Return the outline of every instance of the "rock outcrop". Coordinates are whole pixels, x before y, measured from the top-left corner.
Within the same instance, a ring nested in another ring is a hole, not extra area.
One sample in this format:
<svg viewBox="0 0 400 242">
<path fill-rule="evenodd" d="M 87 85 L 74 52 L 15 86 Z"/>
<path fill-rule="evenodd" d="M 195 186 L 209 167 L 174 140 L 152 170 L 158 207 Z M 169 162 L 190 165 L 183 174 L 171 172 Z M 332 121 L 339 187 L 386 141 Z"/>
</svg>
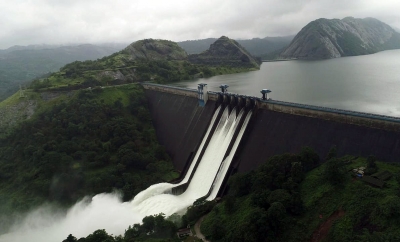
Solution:
<svg viewBox="0 0 400 242">
<path fill-rule="evenodd" d="M 238 43 L 234 40 L 227 38 L 229 37 L 222 36 L 212 44 L 211 44 L 209 49 L 200 54 L 195 54 L 189 55 L 189 62 L 196 64 L 201 64 L 213 66 L 224 66 L 237 67 L 254 68 L 259 69 L 260 62 L 257 60 L 246 50 Z"/>
<path fill-rule="evenodd" d="M 359 19 L 351 17 L 347 17 L 341 20 L 337 19 L 319 19 L 311 22 L 302 29 L 295 37 L 289 46 L 280 54 L 280 58 L 287 59 L 324 59 L 335 58 L 345 56 L 352 56 L 369 54 L 384 50 L 400 48 L 400 35 L 388 25 L 374 18 L 369 18 Z"/>
</svg>

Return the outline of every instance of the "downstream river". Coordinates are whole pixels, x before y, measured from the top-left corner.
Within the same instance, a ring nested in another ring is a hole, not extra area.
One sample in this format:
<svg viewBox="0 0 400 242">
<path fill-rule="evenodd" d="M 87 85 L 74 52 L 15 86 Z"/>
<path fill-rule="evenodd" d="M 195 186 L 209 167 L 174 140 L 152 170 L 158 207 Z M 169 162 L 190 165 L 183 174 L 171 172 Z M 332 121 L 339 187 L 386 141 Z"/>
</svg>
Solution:
<svg viewBox="0 0 400 242">
<path fill-rule="evenodd" d="M 208 83 L 208 90 L 219 91 L 219 85 L 224 84 L 229 85 L 228 92 L 261 97 L 260 90 L 265 89 L 273 90 L 268 97 L 277 100 L 322 106 L 357 111 L 400 117 L 400 50 L 389 50 L 370 55 L 313 61 L 298 61 L 264 62 L 259 71 L 217 76 L 209 78 L 203 78 L 172 84 L 179 87 L 197 88 L 197 83 Z"/>
</svg>

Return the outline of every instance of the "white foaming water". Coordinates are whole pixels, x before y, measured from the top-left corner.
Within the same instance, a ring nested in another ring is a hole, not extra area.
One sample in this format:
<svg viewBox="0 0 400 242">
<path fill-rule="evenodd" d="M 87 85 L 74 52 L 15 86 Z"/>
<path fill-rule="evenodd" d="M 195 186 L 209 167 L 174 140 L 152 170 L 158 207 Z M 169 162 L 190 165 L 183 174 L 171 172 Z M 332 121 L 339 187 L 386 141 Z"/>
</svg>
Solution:
<svg viewBox="0 0 400 242">
<path fill-rule="evenodd" d="M 69 234 L 73 234 L 76 238 L 85 237 L 98 229 L 105 229 L 109 234 L 118 235 L 123 234 L 129 225 L 141 222 L 144 216 L 162 213 L 168 216 L 174 213 L 183 214 L 188 206 L 192 205 L 195 200 L 207 194 L 219 169 L 220 165 L 243 113 L 242 110 L 236 119 L 236 109 L 234 109 L 229 116 L 229 109 L 225 108 L 194 175 L 186 191 L 178 197 L 167 193 L 175 186 L 187 182 L 194 169 L 194 165 L 198 159 L 219 113 L 221 107 L 218 107 L 192 163 L 187 173 L 181 183 L 177 184 L 162 183 L 153 185 L 141 192 L 130 202 L 122 203 L 118 194 L 101 194 L 94 196 L 90 202 L 84 200 L 79 202 L 66 212 L 54 214 L 54 210 L 40 208 L 28 214 L 24 220 L 12 228 L 9 234 L 0 235 L 0 242 L 40 241 L 44 242 L 63 241 Z M 217 180 L 214 184 L 215 188 L 208 199 L 212 200 L 219 188 L 228 167 L 231 161 L 248 122 L 250 112 L 247 116 L 229 155 L 225 160 Z"/>
<path fill-rule="evenodd" d="M 229 154 L 225 159 L 223 162 L 219 172 L 218 173 L 217 177 L 213 185 L 213 189 L 207 200 L 211 201 L 211 200 L 215 199 L 224 179 L 232 161 L 240 142 L 246 128 L 251 117 L 252 111 L 249 111 L 244 121 L 232 148 Z M 243 114 L 244 110 L 242 109 L 238 117 L 238 121 L 239 120 Z"/>
<path fill-rule="evenodd" d="M 217 127 L 216 132 L 213 137 L 212 144 L 210 141 L 209 147 L 204 154 L 202 159 L 198 167 L 186 192 L 189 196 L 197 198 L 204 196 L 207 194 L 218 171 L 220 165 L 223 159 L 232 137 L 234 133 L 234 128 L 236 121 L 236 110 L 234 109 L 229 117 L 225 122 L 223 126 L 219 131 Z M 217 135 L 216 139 L 213 138 Z"/>
<path fill-rule="evenodd" d="M 219 106 L 216 111 L 215 111 L 210 124 L 204 137 L 198 149 L 189 169 L 184 178 L 179 184 L 182 184 L 187 182 L 192 172 L 203 148 L 214 124 L 219 113 L 221 108 L 221 106 Z"/>
<path fill-rule="evenodd" d="M 130 225 L 141 222 L 142 217 L 134 211 L 130 203 L 122 203 L 118 195 L 114 194 L 98 194 L 92 198 L 91 202 L 83 200 L 76 204 L 65 213 L 61 212 L 54 214 L 54 210 L 43 207 L 36 210 L 28 214 L 23 221 L 17 224 L 11 229 L 11 233 L 0 236 L 0 242 L 16 242 L 33 241 L 48 242 L 61 241 L 67 238 L 68 234 L 73 234 L 76 238 L 85 237 L 98 229 L 105 229 L 108 233 L 116 235 L 123 234 L 125 230 Z"/>
<path fill-rule="evenodd" d="M 220 105 L 215 112 L 205 135 L 187 172 L 183 180 L 178 184 L 174 184 L 164 183 L 152 185 L 152 186 L 136 195 L 132 203 L 141 214 L 146 215 L 150 215 L 162 213 L 169 215 L 181 211 L 189 206 L 193 203 L 192 199 L 186 200 L 170 194 L 164 194 L 166 190 L 171 189 L 171 188 L 188 182 L 189 178 L 192 173 L 203 148 L 214 125 L 221 108 Z M 226 119 L 229 109 L 225 109 L 220 120 L 219 125 L 222 123 L 221 119 Z M 155 198 L 151 197 L 158 196 Z"/>
<path fill-rule="evenodd" d="M 150 197 L 164 193 L 171 189 L 171 188 L 175 186 L 174 184 L 168 183 L 158 183 L 160 184 L 155 184 L 137 194 L 132 201 L 131 204 L 135 206 L 140 204 L 141 203 L 145 200 L 149 199 Z"/>
<path fill-rule="evenodd" d="M 207 147 L 187 189 L 183 194 L 176 196 L 169 194 L 162 194 L 150 197 L 146 200 L 141 202 L 136 208 L 140 213 L 149 215 L 163 212 L 167 216 L 168 216 L 174 213 L 183 213 L 188 206 L 192 205 L 195 200 L 207 194 L 217 173 L 224 156 L 237 126 L 239 119 L 237 119 L 235 108 L 229 116 L 229 108 L 227 107 L 224 111 L 211 138 Z M 189 177 L 188 173 L 185 177 Z"/>
</svg>

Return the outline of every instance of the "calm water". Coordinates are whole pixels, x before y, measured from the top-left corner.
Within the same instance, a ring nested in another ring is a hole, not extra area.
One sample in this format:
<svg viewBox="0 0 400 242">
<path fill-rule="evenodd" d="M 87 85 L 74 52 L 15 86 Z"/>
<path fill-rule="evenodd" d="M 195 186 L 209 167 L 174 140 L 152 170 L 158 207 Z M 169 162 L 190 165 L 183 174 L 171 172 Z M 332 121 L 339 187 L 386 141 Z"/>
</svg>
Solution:
<svg viewBox="0 0 400 242">
<path fill-rule="evenodd" d="M 211 77 L 176 83 L 175 86 L 197 88 L 197 83 L 208 83 L 208 90 L 219 91 L 219 85 L 225 84 L 229 85 L 229 92 L 261 97 L 260 90 L 265 88 L 273 91 L 268 95 L 271 99 L 308 104 L 387 115 L 400 117 L 400 50 L 392 50 L 364 56 L 349 57 L 317 61 L 302 61 L 268 62 L 263 63 L 259 71 Z"/>
</svg>

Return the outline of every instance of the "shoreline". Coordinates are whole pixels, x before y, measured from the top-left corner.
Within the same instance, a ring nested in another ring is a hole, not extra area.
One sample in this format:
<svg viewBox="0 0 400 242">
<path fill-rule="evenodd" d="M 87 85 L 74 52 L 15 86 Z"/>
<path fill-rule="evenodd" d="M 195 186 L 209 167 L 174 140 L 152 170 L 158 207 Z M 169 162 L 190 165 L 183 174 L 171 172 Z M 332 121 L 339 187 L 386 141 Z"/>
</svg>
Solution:
<svg viewBox="0 0 400 242">
<path fill-rule="evenodd" d="M 298 60 L 296 59 L 275 59 L 273 60 L 262 60 L 262 62 L 274 62 L 287 61 Z"/>
</svg>

